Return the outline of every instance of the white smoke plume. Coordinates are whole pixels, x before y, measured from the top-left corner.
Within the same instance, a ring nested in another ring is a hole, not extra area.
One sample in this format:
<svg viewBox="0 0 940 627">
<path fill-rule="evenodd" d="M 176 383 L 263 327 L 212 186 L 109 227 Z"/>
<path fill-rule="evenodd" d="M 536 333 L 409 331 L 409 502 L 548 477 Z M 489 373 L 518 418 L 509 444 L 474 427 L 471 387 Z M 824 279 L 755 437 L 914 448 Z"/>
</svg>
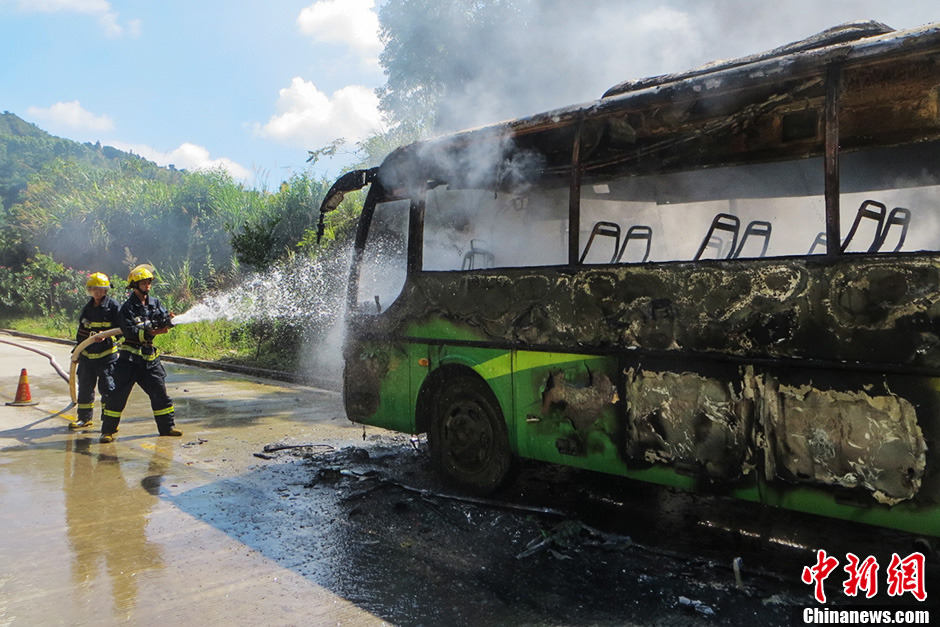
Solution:
<svg viewBox="0 0 940 627">
<path fill-rule="evenodd" d="M 888 3 L 872 0 L 817 2 L 813 0 L 791 0 L 784 3 L 747 0 L 587 0 L 583 2 L 542 1 L 526 3 L 524 24 L 500 24 L 479 40 L 481 33 L 448 32 L 448 45 L 466 52 L 460 56 L 469 78 L 456 93 L 450 93 L 439 118 L 440 132 L 452 131 L 493 123 L 597 99 L 609 88 L 623 81 L 688 70 L 716 60 L 747 56 L 808 37 L 833 26 L 851 21 L 874 20 L 902 30 L 938 20 L 935 4 L 921 0 L 904 3 Z"/>
</svg>

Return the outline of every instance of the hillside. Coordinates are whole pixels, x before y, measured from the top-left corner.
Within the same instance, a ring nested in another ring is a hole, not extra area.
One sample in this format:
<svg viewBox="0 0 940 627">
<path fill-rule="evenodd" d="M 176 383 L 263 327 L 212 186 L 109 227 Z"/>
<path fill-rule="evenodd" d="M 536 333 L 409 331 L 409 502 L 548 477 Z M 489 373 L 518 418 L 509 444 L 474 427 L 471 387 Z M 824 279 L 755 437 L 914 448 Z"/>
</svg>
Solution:
<svg viewBox="0 0 940 627">
<path fill-rule="evenodd" d="M 3 209 L 8 209 L 19 200 L 20 193 L 26 188 L 30 176 L 39 172 L 42 168 L 58 159 L 73 160 L 88 164 L 95 168 L 120 169 L 131 163 L 136 171 L 152 170 L 151 177 L 162 169 L 168 177 L 172 171 L 160 168 L 136 155 L 98 144 L 80 143 L 55 136 L 5 110 L 0 116 L 0 201 Z"/>
<path fill-rule="evenodd" d="M 25 267 L 41 257 L 73 269 L 106 269 L 108 274 L 121 273 L 143 261 L 157 266 L 165 277 L 176 276 L 181 293 L 208 288 L 237 272 L 242 264 L 257 270 L 316 245 L 317 208 L 331 181 L 319 179 L 307 172 L 291 175 L 274 193 L 246 188 L 222 169 L 189 171 L 160 167 L 140 156 L 96 143 L 80 143 L 55 136 L 7 111 L 0 116 L 0 268 L 30 276 Z M 351 196 L 346 211 L 335 212 L 326 223 L 328 240 L 344 237 L 359 212 L 355 197 Z"/>
</svg>

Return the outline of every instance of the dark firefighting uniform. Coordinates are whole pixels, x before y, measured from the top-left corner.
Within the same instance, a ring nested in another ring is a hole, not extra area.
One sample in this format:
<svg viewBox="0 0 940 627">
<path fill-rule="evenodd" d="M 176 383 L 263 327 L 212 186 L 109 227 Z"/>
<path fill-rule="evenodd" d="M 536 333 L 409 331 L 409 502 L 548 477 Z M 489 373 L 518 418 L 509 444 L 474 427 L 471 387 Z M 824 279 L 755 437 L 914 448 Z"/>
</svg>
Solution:
<svg viewBox="0 0 940 627">
<path fill-rule="evenodd" d="M 114 375 L 114 391 L 109 395 L 103 413 L 101 434 L 111 434 L 117 430 L 122 413 L 135 383 L 139 385 L 149 396 L 156 423 L 161 434 L 165 434 L 175 426 L 175 410 L 171 399 L 167 394 L 165 382 L 166 373 L 159 358 L 159 352 L 152 342 L 153 338 L 144 327 L 144 323 L 164 321 L 169 319 L 168 312 L 156 297 L 148 296 L 146 303 L 140 301 L 136 293 L 132 293 L 120 309 L 119 316 L 120 326 L 123 332 L 124 342 L 120 347 Z"/>
<path fill-rule="evenodd" d="M 102 407 L 113 389 L 114 384 L 113 377 L 114 365 L 118 357 L 115 339 L 113 336 L 91 344 L 79 356 L 76 369 L 77 390 L 77 418 L 79 423 L 90 421 L 92 418 L 96 384 L 102 400 Z M 119 327 L 119 303 L 106 294 L 98 307 L 92 298 L 81 310 L 76 338 L 76 344 L 81 343 L 91 335 Z"/>
</svg>

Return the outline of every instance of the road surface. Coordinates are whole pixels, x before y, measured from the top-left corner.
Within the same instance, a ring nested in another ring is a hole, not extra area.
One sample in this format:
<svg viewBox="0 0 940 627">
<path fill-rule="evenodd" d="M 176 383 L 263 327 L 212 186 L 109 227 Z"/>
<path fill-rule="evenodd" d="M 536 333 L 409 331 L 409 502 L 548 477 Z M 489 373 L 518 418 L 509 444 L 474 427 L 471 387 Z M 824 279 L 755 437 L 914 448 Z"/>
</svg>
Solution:
<svg viewBox="0 0 940 627">
<path fill-rule="evenodd" d="M 877 555 L 885 569 L 890 551 L 911 554 L 913 539 L 902 534 L 717 499 L 604 480 L 570 469 L 523 463 L 516 481 L 504 494 L 479 503 L 448 491 L 429 473 L 425 442 L 346 421 L 338 392 L 167 363 L 168 385 L 183 438 L 158 437 L 146 395 L 134 389 L 115 443 L 99 445 L 97 430 L 69 432 L 69 390 L 45 356 L 0 342 L 0 625 L 100 624 L 427 625 L 796 625 L 800 609 L 814 606 L 811 587 L 799 582 L 802 567 L 812 565 L 818 547 L 834 555 Z M 51 353 L 62 368 L 68 369 L 69 345 L 0 337 Z M 831 606 L 853 607 L 860 602 L 841 593 L 841 576 L 825 583 Z M 35 406 L 10 407 L 24 367 Z M 925 607 L 910 598 L 885 599 L 883 588 L 878 600 L 915 609 Z M 940 576 L 931 554 L 927 582 L 934 596 Z"/>
<path fill-rule="evenodd" d="M 312 441 L 336 445 L 361 436 L 362 431 L 343 418 L 337 392 L 271 382 L 167 364 L 169 392 L 177 409 L 183 438 L 158 437 L 145 393 L 135 388 L 114 444 L 99 445 L 97 429 L 74 433 L 66 428 L 75 410 L 56 415 L 70 403 L 69 388 L 44 356 L 0 343 L 0 549 L 0 624 L 105 624 L 128 620 L 141 624 L 293 624 L 306 623 L 383 624 L 381 620 L 298 573 L 294 564 L 281 564 L 227 533 L 210 519 L 195 512 L 209 492 L 230 500 L 233 507 L 263 511 L 285 507 L 285 499 L 255 484 L 254 471 L 267 462 L 252 455 L 268 443 Z M 69 368 L 69 346 L 2 337 L 50 352 L 65 371 Z M 21 370 L 26 368 L 29 390 L 38 405 L 25 407 L 5 405 L 14 400 Z"/>
</svg>

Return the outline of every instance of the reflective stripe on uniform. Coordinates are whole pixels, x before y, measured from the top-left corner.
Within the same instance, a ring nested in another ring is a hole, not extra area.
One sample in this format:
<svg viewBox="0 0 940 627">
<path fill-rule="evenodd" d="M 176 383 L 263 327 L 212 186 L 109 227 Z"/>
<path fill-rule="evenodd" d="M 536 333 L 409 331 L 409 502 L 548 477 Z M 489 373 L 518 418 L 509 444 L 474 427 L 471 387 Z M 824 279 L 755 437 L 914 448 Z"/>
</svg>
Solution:
<svg viewBox="0 0 940 627">
<path fill-rule="evenodd" d="M 123 412 L 117 411 L 113 411 L 105 409 L 102 411 L 104 417 L 115 418 L 120 419 Z"/>
<path fill-rule="evenodd" d="M 101 322 L 88 322 L 85 326 L 89 328 L 113 328 L 112 322 L 107 321 L 103 321 Z"/>
<path fill-rule="evenodd" d="M 170 407 L 163 409 L 154 411 L 154 416 L 161 416 L 170 414 L 175 412 L 175 408 L 171 405 Z"/>
<path fill-rule="evenodd" d="M 93 401 L 92 403 L 81 403 L 77 404 L 77 409 L 81 410 L 84 409 L 93 409 L 94 405 Z"/>
<path fill-rule="evenodd" d="M 125 351 L 138 356 L 147 361 L 152 361 L 156 359 L 159 355 L 159 351 L 155 349 L 154 354 L 146 355 L 140 350 L 126 344 L 121 346 L 120 350 Z"/>
<path fill-rule="evenodd" d="M 82 356 L 84 356 L 90 359 L 96 359 L 108 356 L 117 352 L 117 346 L 112 346 L 111 348 L 102 352 L 95 353 L 91 353 L 86 350 L 82 352 Z"/>
</svg>

